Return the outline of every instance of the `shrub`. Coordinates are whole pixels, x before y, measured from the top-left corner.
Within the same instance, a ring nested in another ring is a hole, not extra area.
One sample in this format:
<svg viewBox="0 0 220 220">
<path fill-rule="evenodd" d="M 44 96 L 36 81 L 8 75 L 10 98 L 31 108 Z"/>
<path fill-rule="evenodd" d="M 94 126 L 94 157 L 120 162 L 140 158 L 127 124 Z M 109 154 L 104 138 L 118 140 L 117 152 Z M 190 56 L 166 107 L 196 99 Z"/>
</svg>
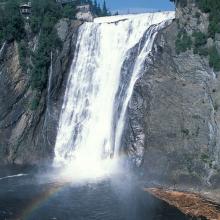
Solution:
<svg viewBox="0 0 220 220">
<path fill-rule="evenodd" d="M 75 17 L 76 12 L 76 8 L 75 5 L 65 5 L 63 9 L 63 13 L 62 11 L 63 15 L 61 15 L 65 18 L 74 19 Z"/>
<path fill-rule="evenodd" d="M 14 0 L 8 0 L 5 5 L 4 11 L 3 9 L 0 9 L 0 30 L 1 34 L 0 37 L 0 41 L 7 40 L 15 40 L 19 41 L 24 38 L 25 34 L 24 23 L 23 19 L 20 13 L 18 1 Z"/>
<path fill-rule="evenodd" d="M 30 83 L 32 90 L 36 91 L 37 95 L 42 94 L 42 91 L 46 88 L 48 76 L 48 70 L 50 66 L 50 55 L 52 51 L 55 51 L 61 47 L 61 42 L 58 37 L 55 28 L 54 30 L 55 25 L 62 15 L 59 6 L 53 0 L 49 0 L 45 1 L 42 0 L 38 1 L 33 1 L 33 15 L 31 21 L 31 28 L 34 33 L 41 32 L 39 37 L 37 50 L 33 53 L 32 58 L 32 63 L 33 65 L 31 71 Z M 32 100 L 31 109 L 35 109 L 35 107 L 39 104 L 38 100 L 41 98 L 36 97 Z"/>
<path fill-rule="evenodd" d="M 208 55 L 208 51 L 206 47 L 205 46 L 207 42 L 207 37 L 204 33 L 200 32 L 195 32 L 193 33 L 194 41 L 194 48 L 193 50 L 194 54 L 199 54 L 201 56 L 206 56 Z"/>
<path fill-rule="evenodd" d="M 214 19 L 209 21 L 211 22 L 210 23 L 208 28 L 209 34 L 210 37 L 214 38 L 216 33 L 220 33 L 220 23 Z"/>
<path fill-rule="evenodd" d="M 41 18 L 34 15 L 32 15 L 30 21 L 30 25 L 32 32 L 36 34 L 40 29 L 41 22 Z"/>
<path fill-rule="evenodd" d="M 199 7 L 203 12 L 208 13 L 210 12 L 210 7 L 209 0 L 197 0 L 197 3 Z"/>
<path fill-rule="evenodd" d="M 220 56 L 216 48 L 217 47 L 214 47 L 210 49 L 209 54 L 209 62 L 210 66 L 214 68 L 215 71 L 220 71 Z"/>
<path fill-rule="evenodd" d="M 28 54 L 28 48 L 24 40 L 21 40 L 18 44 L 19 60 L 21 66 L 24 72 L 25 71 L 26 73 L 27 69 L 27 65 L 26 58 Z"/>
<path fill-rule="evenodd" d="M 37 96 L 33 97 L 33 99 L 31 101 L 30 105 L 30 109 L 31 111 L 35 111 L 39 105 L 40 101 L 40 97 L 38 96 Z"/>
<path fill-rule="evenodd" d="M 215 33 L 219 33 L 220 31 L 220 1 L 218 0 L 196 0 L 199 8 L 204 12 L 207 13 L 209 13 L 209 36 L 213 38 L 215 37 Z"/>
<path fill-rule="evenodd" d="M 193 33 L 194 41 L 194 45 L 197 49 L 198 48 L 205 45 L 207 42 L 207 38 L 205 34 L 201 32 L 195 32 Z"/>
<path fill-rule="evenodd" d="M 184 136 L 188 136 L 190 133 L 189 129 L 185 128 L 184 128 L 180 131 L 182 132 Z"/>
<path fill-rule="evenodd" d="M 206 154 L 204 152 L 201 156 L 201 160 L 204 162 L 208 162 L 209 160 L 209 156 Z"/>
<path fill-rule="evenodd" d="M 195 16 L 198 20 L 200 17 L 202 15 L 198 12 L 196 12 Z"/>
<path fill-rule="evenodd" d="M 179 33 L 177 37 L 176 44 L 175 42 L 176 46 L 176 51 L 178 55 L 179 53 L 187 51 L 189 49 L 191 49 L 192 45 L 192 41 L 190 36 L 188 36 L 186 32 L 182 32 L 184 33 Z"/>
<path fill-rule="evenodd" d="M 48 70 L 50 66 L 50 54 L 60 49 L 62 45 L 57 35 L 55 28 L 55 24 L 63 17 L 71 19 L 75 19 L 76 9 L 76 4 L 83 3 L 87 3 L 91 4 L 92 10 L 97 13 L 98 16 L 104 16 L 109 14 L 105 1 L 103 3 L 103 7 L 91 0 L 78 0 L 67 6 L 63 7 L 54 0 L 31 0 L 32 6 L 32 14 L 29 23 L 33 34 L 39 34 L 39 38 L 37 48 L 32 54 L 31 60 L 32 60 L 30 68 L 30 84 L 34 94 L 39 94 L 35 96 L 30 104 L 32 110 L 36 109 L 39 104 L 40 98 L 43 91 L 46 87 L 48 76 Z M 24 71 L 27 71 L 28 67 L 26 63 L 29 52 L 28 45 L 25 41 L 26 37 L 25 30 L 25 22 L 20 12 L 19 6 L 20 0 L 4 0 L 6 3 L 4 10 L 0 7 L 0 46 L 5 41 L 17 40 L 18 44 L 19 56 L 19 61 Z"/>
<path fill-rule="evenodd" d="M 198 50 L 198 54 L 201 56 L 206 56 L 204 57 L 208 56 L 209 52 L 208 54 L 208 49 L 206 48 L 199 48 Z"/>
</svg>

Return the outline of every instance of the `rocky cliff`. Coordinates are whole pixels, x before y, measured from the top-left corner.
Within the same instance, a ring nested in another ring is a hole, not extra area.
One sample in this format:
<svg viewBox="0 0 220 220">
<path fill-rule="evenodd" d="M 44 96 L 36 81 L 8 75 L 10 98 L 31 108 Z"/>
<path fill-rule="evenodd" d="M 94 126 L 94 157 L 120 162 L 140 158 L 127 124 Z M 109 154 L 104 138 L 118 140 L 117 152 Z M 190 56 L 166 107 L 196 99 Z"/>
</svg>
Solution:
<svg viewBox="0 0 220 220">
<path fill-rule="evenodd" d="M 77 30 L 81 22 L 77 21 L 70 21 L 62 18 L 56 27 L 58 35 L 63 44 L 61 51 L 56 51 L 51 60 L 52 71 L 48 69 L 47 89 L 44 90 L 38 107 L 33 112 L 29 106 L 33 96 L 33 92 L 30 87 L 30 76 L 23 72 L 19 60 L 18 45 L 15 41 L 6 43 L 1 49 L 0 70 L 0 155 L 0 164 L 36 164 L 50 161 L 53 157 L 53 152 L 58 124 L 59 115 L 62 105 L 62 100 L 65 89 L 65 85 L 67 77 L 68 70 L 70 66 L 76 44 Z M 37 48 L 37 35 L 28 43 L 33 48 Z"/>
<path fill-rule="evenodd" d="M 184 189 L 201 190 L 218 188 L 220 183 L 220 138 L 219 134 L 220 114 L 219 106 L 220 102 L 220 87 L 219 72 L 215 71 L 211 68 L 207 57 L 196 54 L 193 49 L 189 49 L 184 52 L 177 53 L 175 44 L 178 33 L 184 29 L 189 35 L 196 31 L 200 31 L 207 32 L 209 23 L 208 14 L 202 13 L 193 0 L 188 0 L 184 8 L 181 4 L 177 3 L 176 20 L 169 26 L 160 32 L 155 43 L 151 58 L 151 64 L 145 68 L 146 70 L 136 83 L 132 98 L 129 105 L 126 127 L 123 137 L 124 147 L 132 159 L 137 165 L 141 167 L 141 173 L 144 183 Z M 207 44 L 214 44 L 213 40 L 209 37 Z M 200 14 L 199 23 L 196 17 L 198 13 Z M 220 43 L 216 40 L 215 44 Z"/>
<path fill-rule="evenodd" d="M 210 67 L 208 58 L 194 52 L 192 47 L 177 53 L 176 42 L 182 30 L 191 36 L 197 31 L 207 32 L 209 24 L 208 14 L 202 12 L 197 6 L 193 0 L 188 0 L 186 5 L 177 3 L 176 20 L 166 28 L 161 31 L 158 35 L 151 54 L 151 60 L 142 76 L 137 80 L 127 113 L 126 124 L 122 141 L 124 149 L 131 159 L 139 168 L 144 183 L 149 185 L 154 184 L 182 189 L 205 190 L 212 192 L 220 186 L 220 135 L 219 131 L 220 115 L 220 87 L 219 72 L 215 71 Z M 23 72 L 19 60 L 18 46 L 15 41 L 4 44 L 0 51 L 0 163 L 31 164 L 35 164 L 49 161 L 53 159 L 55 140 L 59 116 L 61 110 L 63 96 L 65 89 L 68 70 L 73 57 L 76 43 L 77 32 L 80 22 L 63 19 L 56 26 L 59 37 L 63 43 L 62 49 L 54 54 L 52 60 L 52 71 L 48 73 L 47 87 L 43 92 L 38 108 L 34 111 L 30 111 L 29 104 L 33 94 L 29 84 L 29 75 Z M 209 38 L 206 43 L 207 48 L 216 45 L 220 52 L 220 41 L 219 34 L 216 34 L 215 39 Z M 28 43 L 37 48 L 37 36 Z"/>
</svg>

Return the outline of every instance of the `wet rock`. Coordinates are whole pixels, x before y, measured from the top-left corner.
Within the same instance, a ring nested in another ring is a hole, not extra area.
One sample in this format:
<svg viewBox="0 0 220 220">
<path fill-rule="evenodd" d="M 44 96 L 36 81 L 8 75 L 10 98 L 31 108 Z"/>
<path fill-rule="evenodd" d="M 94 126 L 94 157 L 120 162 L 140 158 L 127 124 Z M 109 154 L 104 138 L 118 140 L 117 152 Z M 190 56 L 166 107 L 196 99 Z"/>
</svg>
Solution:
<svg viewBox="0 0 220 220">
<path fill-rule="evenodd" d="M 19 62 L 18 47 L 16 42 L 9 42 L 4 50 L 3 58 L 0 62 L 0 147 L 0 165 L 5 163 L 10 164 L 33 164 L 46 163 L 50 162 L 53 158 L 59 115 L 62 105 L 62 101 L 69 70 L 72 60 L 75 48 L 78 27 L 82 24 L 78 21 L 71 21 L 64 19 L 57 24 L 58 35 L 63 42 L 62 50 L 53 54 L 53 70 L 50 85 L 51 83 L 50 92 L 48 88 L 44 90 L 41 98 L 39 107 L 35 111 L 31 111 L 29 107 L 33 94 L 33 93 L 29 85 L 29 75 L 23 72 Z M 34 37 L 30 43 L 28 44 L 33 45 L 33 48 L 37 46 L 37 37 Z"/>
<path fill-rule="evenodd" d="M 202 188 L 206 186 L 212 187 L 215 181 L 211 181 L 213 177 L 217 175 L 220 165 L 220 137 L 219 133 L 220 115 L 220 82 L 217 74 L 209 66 L 208 59 L 195 54 L 190 50 L 180 54 L 176 54 L 175 43 L 180 26 L 187 22 L 188 10 L 199 10 L 193 8 L 193 4 L 189 4 L 191 8 L 177 8 L 177 20 L 158 34 L 152 53 L 151 60 L 142 76 L 137 80 L 129 106 L 123 138 L 123 145 L 131 159 L 135 162 L 137 166 L 141 166 L 141 170 L 143 181 L 155 181 L 161 184 L 170 186 L 177 185 L 181 187 L 188 187 L 193 186 Z M 188 20 L 189 25 L 186 26 L 187 31 L 192 32 L 201 27 L 196 27 L 194 23 Z M 204 20 L 204 32 L 208 26 L 207 15 L 201 15 Z"/>
<path fill-rule="evenodd" d="M 199 194 L 197 194 L 189 192 L 182 192 L 171 190 L 164 189 L 160 188 L 146 188 L 145 191 L 148 192 L 158 198 L 177 208 L 185 214 L 200 219 L 215 220 L 219 220 L 220 218 L 220 209 L 219 205 L 203 197 Z"/>
<path fill-rule="evenodd" d="M 56 26 L 58 36 L 62 41 L 66 41 L 65 40 L 68 34 L 69 28 L 69 24 L 67 23 L 71 22 L 67 19 L 61 19 Z"/>
<path fill-rule="evenodd" d="M 216 46 L 217 49 L 220 55 L 220 34 L 216 34 L 215 36 Z"/>
</svg>

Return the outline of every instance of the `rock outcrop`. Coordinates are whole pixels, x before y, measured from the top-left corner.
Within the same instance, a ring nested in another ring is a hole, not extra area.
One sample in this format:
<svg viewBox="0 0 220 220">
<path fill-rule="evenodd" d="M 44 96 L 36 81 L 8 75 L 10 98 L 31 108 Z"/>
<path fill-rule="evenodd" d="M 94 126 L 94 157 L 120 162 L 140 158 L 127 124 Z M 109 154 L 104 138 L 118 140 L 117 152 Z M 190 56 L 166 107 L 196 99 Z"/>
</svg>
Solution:
<svg viewBox="0 0 220 220">
<path fill-rule="evenodd" d="M 170 205 L 175 207 L 182 211 L 185 214 L 189 216 L 196 217 L 197 219 L 218 220 L 220 219 L 220 209 L 218 205 L 212 201 L 206 199 L 200 195 L 199 194 L 183 192 L 173 191 L 169 190 L 165 190 L 157 188 L 146 188 L 145 191 L 162 200 L 166 202 Z"/>
<path fill-rule="evenodd" d="M 129 105 L 125 131 L 123 137 L 123 145 L 130 157 L 137 165 L 141 167 L 141 175 L 145 183 L 149 182 L 166 186 L 174 186 L 180 189 L 195 188 L 202 189 L 209 188 L 207 189 L 219 188 L 220 178 L 220 141 L 219 136 L 220 112 L 219 108 L 220 100 L 220 81 L 218 77 L 219 72 L 215 72 L 209 66 L 208 59 L 193 53 L 193 51 L 189 50 L 178 55 L 175 48 L 175 42 L 181 25 L 185 26 L 189 33 L 198 30 L 202 30 L 206 31 L 208 26 L 208 14 L 203 14 L 200 10 L 202 22 L 199 26 L 194 20 L 194 15 L 199 10 L 193 0 L 188 0 L 188 5 L 183 8 L 177 5 L 177 19 L 173 23 L 158 34 L 151 57 L 151 61 L 146 71 L 136 83 L 132 97 Z"/>
<path fill-rule="evenodd" d="M 76 17 L 77 19 L 82 21 L 91 22 L 93 21 L 95 16 L 93 15 L 91 7 L 89 4 L 85 4 L 87 5 L 83 5 L 77 6 L 76 10 L 77 9 Z"/>
<path fill-rule="evenodd" d="M 0 164 L 36 164 L 50 161 L 53 158 L 59 115 L 62 105 L 62 100 L 65 89 L 65 85 L 67 77 L 68 70 L 70 67 L 75 48 L 78 27 L 80 26 L 81 22 L 77 21 L 70 21 L 66 19 L 62 19 L 56 26 L 58 35 L 63 43 L 62 50 L 53 55 L 52 64 L 53 71 L 48 74 L 48 88 L 43 93 L 39 106 L 35 111 L 31 111 L 29 107 L 31 99 L 33 95 L 29 83 L 29 75 L 24 73 L 23 72 L 19 62 L 18 44 L 14 41 L 6 44 L 1 52 L 0 67 L 0 153 Z M 37 45 L 36 37 L 32 44 Z"/>
<path fill-rule="evenodd" d="M 220 183 L 220 134 L 219 130 L 220 118 L 220 86 L 219 73 L 210 68 L 208 58 L 195 54 L 191 50 L 178 54 L 176 53 L 175 42 L 182 26 L 190 35 L 195 31 L 207 31 L 209 22 L 208 15 L 201 12 L 196 6 L 193 0 L 187 0 L 187 7 L 177 5 L 176 20 L 166 28 L 160 31 L 157 37 L 145 72 L 136 82 L 131 100 L 127 112 L 126 124 L 122 140 L 124 149 L 131 159 L 139 168 L 139 172 L 144 184 L 150 185 L 154 184 L 169 187 L 174 187 L 181 190 L 190 189 L 194 191 L 219 189 Z M 62 50 L 53 55 L 52 67 L 53 71 L 48 74 L 48 87 L 43 93 L 39 106 L 36 111 L 30 111 L 29 104 L 33 94 L 29 84 L 29 76 L 23 72 L 19 62 L 18 46 L 15 41 L 3 45 L 0 52 L 0 164 L 8 163 L 25 164 L 35 164 L 49 161 L 53 159 L 54 149 L 59 118 L 68 73 L 75 49 L 78 28 L 82 22 L 63 19 L 56 26 L 59 37 L 63 43 Z M 215 37 L 216 48 L 220 51 L 220 37 L 218 33 Z M 195 17 L 198 11 L 201 15 L 199 25 Z M 214 45 L 213 39 L 208 39 L 207 44 Z M 36 39 L 31 43 L 36 46 Z"/>
</svg>

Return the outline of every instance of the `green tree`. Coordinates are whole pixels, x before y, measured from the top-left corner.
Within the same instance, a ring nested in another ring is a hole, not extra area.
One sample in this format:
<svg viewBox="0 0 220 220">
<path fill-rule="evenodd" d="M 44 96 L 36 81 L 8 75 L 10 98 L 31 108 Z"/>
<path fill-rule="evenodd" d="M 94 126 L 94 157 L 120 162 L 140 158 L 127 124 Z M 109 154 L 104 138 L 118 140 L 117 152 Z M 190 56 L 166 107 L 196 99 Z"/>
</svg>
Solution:
<svg viewBox="0 0 220 220">
<path fill-rule="evenodd" d="M 76 12 L 76 8 L 75 5 L 65 5 L 63 8 L 63 16 L 64 18 L 75 19 Z"/>
<path fill-rule="evenodd" d="M 20 13 L 19 6 L 19 4 L 17 0 L 8 0 L 5 5 L 4 9 L 1 9 L 0 12 L 1 13 L 0 20 L 0 30 L 1 34 L 0 35 L 0 39 L 1 41 L 6 40 L 10 41 L 15 39 L 16 40 L 20 40 L 25 37 L 24 21 Z"/>
<path fill-rule="evenodd" d="M 220 56 L 216 48 L 217 47 L 214 47 L 210 49 L 209 54 L 209 62 L 210 66 L 214 68 L 215 71 L 220 71 Z"/>
<path fill-rule="evenodd" d="M 108 14 L 108 10 L 106 5 L 106 1 L 104 0 L 103 4 L 102 11 L 103 16 L 107 16 Z"/>
<path fill-rule="evenodd" d="M 196 0 L 197 3 L 200 9 L 205 13 L 209 13 L 209 36 L 213 38 L 214 38 L 216 33 L 220 33 L 220 1 L 218 0 Z"/>
<path fill-rule="evenodd" d="M 194 44 L 196 48 L 198 48 L 206 44 L 207 42 L 207 37 L 204 33 L 200 32 L 194 32 L 193 35 L 194 39 L 195 37 Z"/>
<path fill-rule="evenodd" d="M 182 31 L 184 32 L 178 34 L 177 39 L 175 45 L 176 43 L 176 50 L 177 54 L 182 53 L 180 52 L 185 52 L 189 49 L 191 49 L 192 45 L 192 41 L 190 35 L 189 37 L 185 31 Z"/>
</svg>

